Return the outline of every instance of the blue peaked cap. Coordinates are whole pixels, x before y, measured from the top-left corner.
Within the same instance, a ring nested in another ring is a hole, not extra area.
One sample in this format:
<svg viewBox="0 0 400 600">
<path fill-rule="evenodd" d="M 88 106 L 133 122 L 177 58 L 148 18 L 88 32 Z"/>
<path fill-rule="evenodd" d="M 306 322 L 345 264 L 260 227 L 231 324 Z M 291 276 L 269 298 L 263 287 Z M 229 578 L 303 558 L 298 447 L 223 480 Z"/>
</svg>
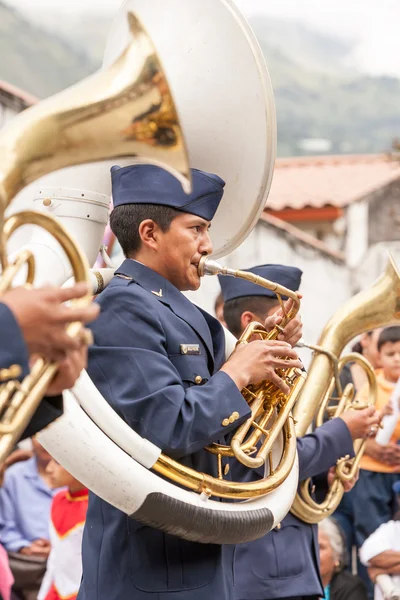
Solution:
<svg viewBox="0 0 400 600">
<path fill-rule="evenodd" d="M 157 166 L 139 164 L 121 168 L 116 166 L 111 168 L 113 203 L 114 207 L 129 204 L 151 204 L 168 206 L 178 210 L 196 215 L 210 221 L 212 220 L 223 196 L 225 183 L 219 176 L 196 169 L 191 169 L 193 189 L 189 195 L 185 194 L 179 181 L 167 171 Z"/>
<path fill-rule="evenodd" d="M 276 264 L 268 264 L 258 266 L 244 270 L 252 273 L 279 284 L 293 291 L 297 291 L 300 287 L 302 271 L 295 267 Z M 277 298 L 276 294 L 272 291 L 259 286 L 249 281 L 228 276 L 218 275 L 224 300 L 224 302 L 242 297 L 255 296 L 263 296 L 271 298 Z"/>
</svg>

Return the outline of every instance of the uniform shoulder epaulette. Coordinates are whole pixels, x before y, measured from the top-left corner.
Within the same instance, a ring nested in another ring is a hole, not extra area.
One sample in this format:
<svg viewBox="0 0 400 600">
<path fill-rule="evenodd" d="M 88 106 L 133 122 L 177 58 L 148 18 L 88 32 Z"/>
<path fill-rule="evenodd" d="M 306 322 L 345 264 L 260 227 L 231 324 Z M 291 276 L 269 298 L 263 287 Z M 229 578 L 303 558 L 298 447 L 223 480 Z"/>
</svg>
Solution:
<svg viewBox="0 0 400 600">
<path fill-rule="evenodd" d="M 120 275 L 119 273 L 115 275 L 116 277 L 127 280 L 132 281 L 133 281 L 133 278 L 132 277 L 121 274 Z"/>
<path fill-rule="evenodd" d="M 119 286 L 128 286 L 132 283 L 135 283 L 135 281 L 133 278 L 133 277 L 118 273 L 114 275 L 119 281 Z"/>
</svg>

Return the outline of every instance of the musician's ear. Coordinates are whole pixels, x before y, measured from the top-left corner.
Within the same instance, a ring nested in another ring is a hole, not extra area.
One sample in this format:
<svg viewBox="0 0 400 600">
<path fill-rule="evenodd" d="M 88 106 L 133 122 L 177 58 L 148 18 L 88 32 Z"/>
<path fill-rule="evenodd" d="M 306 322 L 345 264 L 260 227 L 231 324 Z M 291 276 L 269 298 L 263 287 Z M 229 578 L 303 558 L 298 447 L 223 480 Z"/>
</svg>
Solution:
<svg viewBox="0 0 400 600">
<path fill-rule="evenodd" d="M 151 250 L 156 251 L 158 246 L 159 234 L 161 230 L 159 226 L 156 222 L 151 219 L 146 219 L 141 222 L 138 229 L 139 235 L 143 246 Z"/>
<path fill-rule="evenodd" d="M 242 333 L 249 324 L 250 323 L 254 321 L 258 321 L 261 320 L 257 318 L 255 314 L 250 311 L 245 311 L 241 314 L 240 321 L 241 327 L 241 331 Z M 261 322 L 263 322 L 262 319 Z"/>
</svg>

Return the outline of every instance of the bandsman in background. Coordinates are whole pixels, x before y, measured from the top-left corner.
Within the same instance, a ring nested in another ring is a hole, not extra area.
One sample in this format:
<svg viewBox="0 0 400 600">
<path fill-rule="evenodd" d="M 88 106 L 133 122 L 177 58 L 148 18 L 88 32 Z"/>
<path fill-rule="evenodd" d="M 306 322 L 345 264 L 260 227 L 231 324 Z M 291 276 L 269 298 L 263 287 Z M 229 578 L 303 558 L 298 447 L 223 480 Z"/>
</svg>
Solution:
<svg viewBox="0 0 400 600">
<path fill-rule="evenodd" d="M 317 527 L 305 523 L 289 513 L 279 526 L 262 538 L 255 541 L 237 546 L 235 558 L 235 600 L 264 600 L 298 598 L 317 598 L 323 596 L 323 587 L 319 571 L 318 533 Z M 348 411 L 339 418 L 333 419 L 297 441 L 300 481 L 326 473 L 329 481 L 333 479 L 333 467 L 338 459 L 346 455 L 354 456 L 353 440 L 368 435 L 371 428 L 379 423 L 379 414 L 371 407 L 358 411 Z M 239 338 L 248 324 L 253 321 L 263 323 L 275 315 L 282 315 L 277 297 L 273 292 L 245 280 L 219 276 L 224 300 L 224 319 L 230 331 Z M 258 266 L 247 270 L 295 291 L 299 290 L 302 272 L 298 268 L 276 264 Z M 242 477 L 250 480 L 255 477 L 254 471 L 245 470 Z M 299 339 L 296 335 L 285 339 L 294 346 Z M 353 482 L 346 486 L 349 490 Z"/>
</svg>

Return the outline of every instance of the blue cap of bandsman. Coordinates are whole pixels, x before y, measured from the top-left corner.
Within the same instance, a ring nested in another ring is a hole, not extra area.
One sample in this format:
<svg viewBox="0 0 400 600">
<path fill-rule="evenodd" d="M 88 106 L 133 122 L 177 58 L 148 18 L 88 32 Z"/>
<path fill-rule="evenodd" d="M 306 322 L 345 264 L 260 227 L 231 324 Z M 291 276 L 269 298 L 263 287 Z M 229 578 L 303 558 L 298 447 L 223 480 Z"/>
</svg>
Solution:
<svg viewBox="0 0 400 600">
<path fill-rule="evenodd" d="M 186 195 L 179 181 L 167 171 L 157 166 L 139 164 L 125 167 L 115 166 L 111 168 L 113 204 L 114 208 L 125 204 L 143 204 L 164 205 L 186 213 L 190 213 L 211 221 L 215 214 L 223 196 L 225 183 L 219 176 L 196 169 L 191 169 L 192 181 L 192 192 Z"/>
<path fill-rule="evenodd" d="M 297 291 L 300 287 L 302 272 L 299 268 L 277 264 L 265 264 L 244 270 L 279 284 L 293 291 Z M 249 281 L 237 278 L 225 276 L 218 276 L 221 287 L 224 302 L 243 297 L 254 296 L 264 296 L 270 298 L 277 298 L 276 294 L 271 290 L 264 288 Z"/>
</svg>

